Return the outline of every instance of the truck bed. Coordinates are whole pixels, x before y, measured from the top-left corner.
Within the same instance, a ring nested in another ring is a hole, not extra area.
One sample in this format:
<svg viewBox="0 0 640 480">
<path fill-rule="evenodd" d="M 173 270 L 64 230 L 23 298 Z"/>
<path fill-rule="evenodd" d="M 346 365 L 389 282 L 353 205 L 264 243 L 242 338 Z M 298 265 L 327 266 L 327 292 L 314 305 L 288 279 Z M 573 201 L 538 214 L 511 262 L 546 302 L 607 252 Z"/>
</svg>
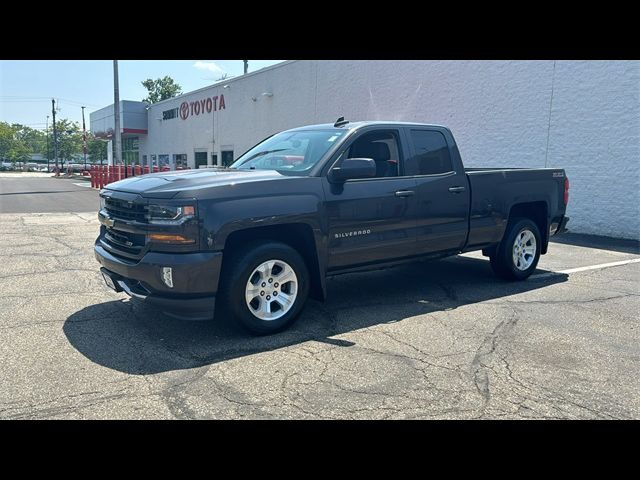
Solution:
<svg viewBox="0 0 640 480">
<path fill-rule="evenodd" d="M 549 222 L 553 221 L 553 212 L 564 211 L 563 201 L 565 174 L 564 169 L 550 168 L 464 168 L 469 183 L 471 199 L 469 221 L 469 236 L 467 242 L 467 248 L 471 249 L 478 246 L 499 242 L 502 237 L 508 221 L 510 211 L 514 205 L 522 203 L 538 202 L 547 213 Z"/>
</svg>

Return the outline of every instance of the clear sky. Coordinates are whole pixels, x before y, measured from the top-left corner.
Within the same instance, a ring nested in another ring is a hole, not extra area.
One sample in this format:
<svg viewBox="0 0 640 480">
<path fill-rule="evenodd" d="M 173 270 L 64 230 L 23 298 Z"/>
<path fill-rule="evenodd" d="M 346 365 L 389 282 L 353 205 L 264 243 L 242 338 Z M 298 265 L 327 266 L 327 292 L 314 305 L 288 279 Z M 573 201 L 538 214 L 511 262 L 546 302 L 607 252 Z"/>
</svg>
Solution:
<svg viewBox="0 0 640 480">
<path fill-rule="evenodd" d="M 0 121 L 25 124 L 35 128 L 44 128 L 47 114 L 51 117 L 51 98 L 59 99 L 60 111 L 56 112 L 56 118 L 67 118 L 81 123 L 81 105 L 86 106 L 85 115 L 88 130 L 90 112 L 113 103 L 113 62 L 109 60 L 90 61 L 72 60 L 59 61 L 47 60 L 43 61 L 0 61 Z M 184 93 L 212 84 L 226 72 L 229 77 L 243 74 L 243 60 L 216 60 L 138 61 L 126 60 L 118 62 L 119 72 L 120 99 L 140 101 L 147 95 L 147 91 L 140 83 L 147 78 L 154 79 L 168 75 L 181 86 Z M 283 60 L 249 60 L 249 72 L 277 63 Z"/>
</svg>

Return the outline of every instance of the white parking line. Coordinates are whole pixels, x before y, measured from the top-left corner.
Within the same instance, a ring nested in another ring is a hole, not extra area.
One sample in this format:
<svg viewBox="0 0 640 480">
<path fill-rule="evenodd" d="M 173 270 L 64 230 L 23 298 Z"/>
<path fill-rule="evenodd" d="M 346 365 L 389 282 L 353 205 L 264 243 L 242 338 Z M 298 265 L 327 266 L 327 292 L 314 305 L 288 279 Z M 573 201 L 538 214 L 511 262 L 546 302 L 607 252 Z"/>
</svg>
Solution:
<svg viewBox="0 0 640 480">
<path fill-rule="evenodd" d="M 73 183 L 74 185 L 84 187 L 91 187 L 91 183 L 89 182 L 83 182 L 81 183 Z"/>
<path fill-rule="evenodd" d="M 614 262 L 575 268 L 556 272 L 549 272 L 538 274 L 531 275 L 530 279 L 531 278 L 543 278 L 555 275 L 562 274 L 570 274 L 585 271 L 605 268 L 624 265 L 634 263 L 640 262 L 640 258 L 636 258 L 636 259 Z"/>
</svg>

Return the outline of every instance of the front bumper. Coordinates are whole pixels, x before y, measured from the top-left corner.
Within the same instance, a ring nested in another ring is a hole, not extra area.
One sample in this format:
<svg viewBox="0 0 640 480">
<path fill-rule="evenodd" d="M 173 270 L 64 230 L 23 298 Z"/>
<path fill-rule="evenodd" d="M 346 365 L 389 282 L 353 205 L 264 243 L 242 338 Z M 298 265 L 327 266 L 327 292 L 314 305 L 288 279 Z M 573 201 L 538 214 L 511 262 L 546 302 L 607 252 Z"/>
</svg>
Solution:
<svg viewBox="0 0 640 480">
<path fill-rule="evenodd" d="M 212 317 L 215 309 L 215 297 L 217 290 L 222 260 L 222 252 L 204 252 L 171 254 L 167 253 L 149 252 L 136 262 L 116 257 L 103 248 L 97 240 L 94 249 L 96 260 L 102 265 L 101 271 L 111 277 L 117 289 L 122 290 L 134 299 L 153 306 L 173 317 L 188 319 L 203 319 Z M 168 287 L 162 280 L 162 267 L 172 267 L 173 288 Z"/>
</svg>

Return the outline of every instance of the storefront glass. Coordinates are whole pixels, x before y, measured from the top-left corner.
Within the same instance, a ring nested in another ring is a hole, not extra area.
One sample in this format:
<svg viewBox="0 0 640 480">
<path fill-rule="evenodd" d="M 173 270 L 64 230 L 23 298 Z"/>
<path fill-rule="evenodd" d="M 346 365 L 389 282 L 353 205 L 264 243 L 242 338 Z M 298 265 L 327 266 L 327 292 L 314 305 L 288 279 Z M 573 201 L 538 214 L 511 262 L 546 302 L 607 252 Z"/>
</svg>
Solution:
<svg viewBox="0 0 640 480">
<path fill-rule="evenodd" d="M 139 164 L 139 137 L 136 136 L 132 137 L 122 137 L 122 157 L 124 161 L 127 165 L 134 165 Z"/>
</svg>

